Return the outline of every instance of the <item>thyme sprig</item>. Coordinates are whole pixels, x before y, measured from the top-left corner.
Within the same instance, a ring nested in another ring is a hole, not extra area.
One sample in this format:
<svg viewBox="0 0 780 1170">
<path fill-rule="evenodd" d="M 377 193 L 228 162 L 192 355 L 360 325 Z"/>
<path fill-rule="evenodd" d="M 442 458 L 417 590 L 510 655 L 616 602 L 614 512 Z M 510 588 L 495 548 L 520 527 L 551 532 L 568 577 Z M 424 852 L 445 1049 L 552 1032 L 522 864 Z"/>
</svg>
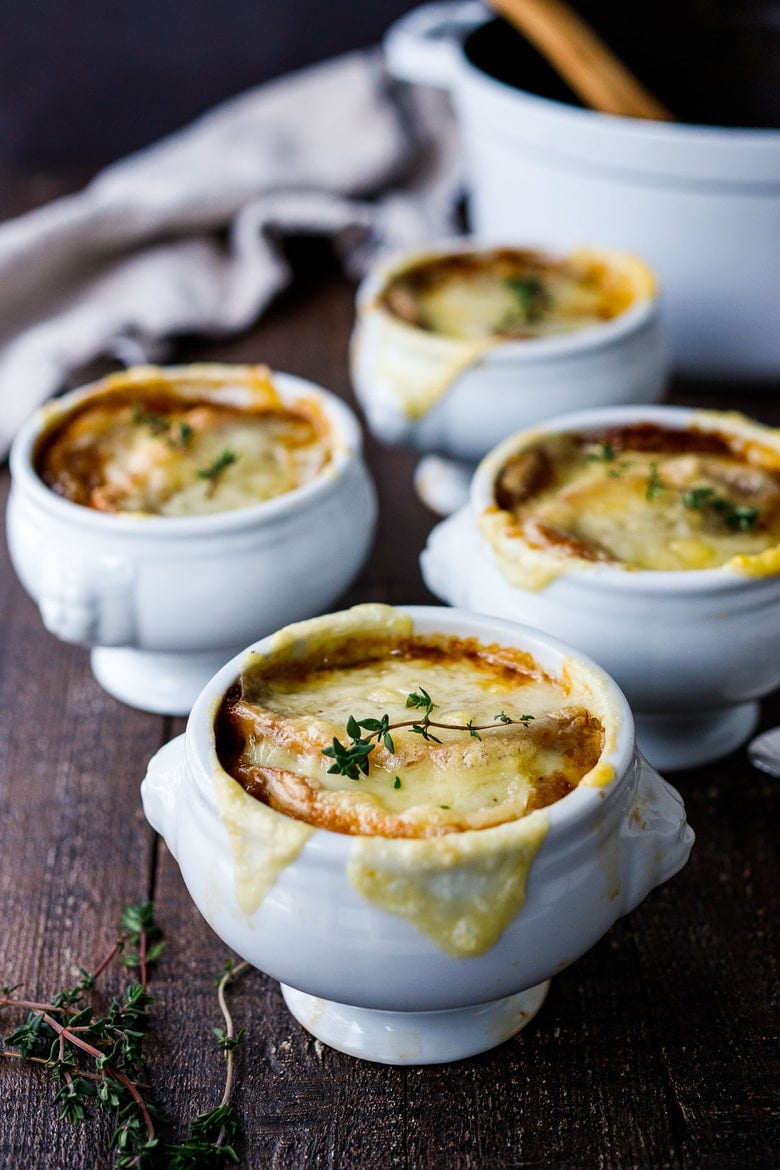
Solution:
<svg viewBox="0 0 780 1170">
<path fill-rule="evenodd" d="M 680 497 L 684 508 L 703 511 L 709 510 L 718 516 L 729 530 L 736 531 L 749 532 L 754 530 L 761 515 L 761 509 L 755 506 L 739 504 L 724 496 L 719 495 L 714 488 L 707 486 L 696 486 L 682 491 Z M 646 487 L 646 499 L 651 500 L 666 489 L 658 470 L 657 464 L 652 461 Z"/>
<path fill-rule="evenodd" d="M 511 277 L 507 279 L 506 283 L 514 295 L 517 301 L 516 314 L 520 315 L 527 323 L 531 324 L 539 322 L 549 310 L 551 301 L 550 295 L 542 280 L 538 276 L 530 275 L 521 277 Z"/>
<path fill-rule="evenodd" d="M 649 472 L 645 492 L 645 496 L 647 500 L 652 500 L 665 490 L 665 485 L 659 471 L 657 462 L 651 461 L 649 465 Z"/>
<path fill-rule="evenodd" d="M 93 970 L 81 969 L 78 982 L 57 992 L 48 1002 L 26 999 L 19 994 L 20 984 L 0 988 L 0 1009 L 15 1009 L 28 1013 L 0 1047 L 0 1057 L 42 1065 L 51 1072 L 57 1087 L 53 1100 L 59 1108 L 59 1119 L 78 1125 L 96 1108 L 109 1112 L 116 1122 L 111 1139 L 117 1169 L 205 1170 L 239 1162 L 231 1142 L 236 1130 L 236 1120 L 230 1100 L 234 1074 L 234 1053 L 243 1040 L 243 1028 L 236 1034 L 224 995 L 229 982 L 248 966 L 227 964 L 217 984 L 217 997 L 226 1028 L 214 1030 L 227 1063 L 224 1093 L 218 1107 L 193 1119 L 187 1137 L 179 1143 L 160 1135 L 169 1126 L 148 1097 L 142 1048 L 149 1020 L 148 1010 L 156 999 L 146 990 L 150 967 L 157 961 L 165 945 L 154 919 L 150 902 L 126 907 L 121 916 L 117 940 Z M 87 997 L 94 991 L 97 981 L 115 960 L 138 973 L 138 979 L 112 1000 L 102 1016 Z"/>
<path fill-rule="evenodd" d="M 138 409 L 133 412 L 133 422 L 138 426 L 144 426 L 149 429 L 153 437 L 165 439 L 169 447 L 175 450 L 185 450 L 190 446 L 195 432 L 193 427 L 182 419 L 174 426 L 172 420 L 154 412 Z"/>
<path fill-rule="evenodd" d="M 134 425 L 147 427 L 153 436 L 160 437 L 168 432 L 170 428 L 170 421 L 163 416 L 155 412 L 149 411 L 145 411 L 139 408 L 134 411 L 133 416 Z"/>
<path fill-rule="evenodd" d="M 587 451 L 585 456 L 586 462 L 590 463 L 613 462 L 616 458 L 616 453 L 615 449 L 607 440 L 602 438 L 597 441 L 597 446 L 595 450 Z"/>
<path fill-rule="evenodd" d="M 702 486 L 689 489 L 683 493 L 682 500 L 685 507 L 699 510 L 710 509 L 718 513 L 728 528 L 732 530 L 746 532 L 754 530 L 761 514 L 761 509 L 754 506 L 737 504 L 725 497 L 719 496 L 711 487 Z"/>
<path fill-rule="evenodd" d="M 422 714 L 419 718 L 391 723 L 388 715 L 384 714 L 379 718 L 369 717 L 358 721 L 351 714 L 344 725 L 351 742 L 347 746 L 335 736 L 330 747 L 322 749 L 322 754 L 335 761 L 327 770 L 329 774 L 344 775 L 354 780 L 360 780 L 362 775 L 368 776 L 370 771 L 369 756 L 381 742 L 391 754 L 396 750 L 390 731 L 406 728 L 430 742 L 442 743 L 430 728 L 467 732 L 472 738 L 481 739 L 481 732 L 499 727 L 506 724 L 526 724 L 533 720 L 534 716 L 525 714 L 515 719 L 509 717 L 502 711 L 494 716 L 495 722 L 477 725 L 471 719 L 464 724 L 453 724 L 433 720 L 430 716 L 436 705 L 427 691 L 421 685 L 417 691 L 410 692 L 406 698 L 405 708 L 421 710 Z M 401 788 L 400 778 L 396 776 L 394 780 L 394 788 Z"/>
<path fill-rule="evenodd" d="M 208 467 L 197 470 L 196 474 L 198 478 L 209 481 L 208 490 L 209 494 L 213 494 L 219 479 L 228 467 L 237 462 L 239 455 L 229 448 L 225 448 L 212 462 Z"/>
</svg>

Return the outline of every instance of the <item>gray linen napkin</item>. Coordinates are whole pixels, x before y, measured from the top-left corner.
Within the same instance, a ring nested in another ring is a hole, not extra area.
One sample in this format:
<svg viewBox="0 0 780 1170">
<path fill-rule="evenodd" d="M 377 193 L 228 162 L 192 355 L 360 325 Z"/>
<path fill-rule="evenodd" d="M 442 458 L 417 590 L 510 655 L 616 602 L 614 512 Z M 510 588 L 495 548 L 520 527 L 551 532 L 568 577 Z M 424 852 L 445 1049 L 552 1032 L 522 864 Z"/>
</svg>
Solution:
<svg viewBox="0 0 780 1170">
<path fill-rule="evenodd" d="M 454 126 L 440 93 L 391 85 L 375 52 L 345 56 L 257 88 L 216 108 L 182 131 L 106 169 L 82 191 L 0 226 L 0 457 L 29 413 L 99 355 L 112 354 L 127 362 L 165 359 L 167 338 L 181 332 L 226 333 L 248 326 L 290 277 L 286 266 L 272 236 L 308 230 L 332 236 L 356 275 L 378 250 L 417 243 L 451 231 L 460 176 Z"/>
</svg>

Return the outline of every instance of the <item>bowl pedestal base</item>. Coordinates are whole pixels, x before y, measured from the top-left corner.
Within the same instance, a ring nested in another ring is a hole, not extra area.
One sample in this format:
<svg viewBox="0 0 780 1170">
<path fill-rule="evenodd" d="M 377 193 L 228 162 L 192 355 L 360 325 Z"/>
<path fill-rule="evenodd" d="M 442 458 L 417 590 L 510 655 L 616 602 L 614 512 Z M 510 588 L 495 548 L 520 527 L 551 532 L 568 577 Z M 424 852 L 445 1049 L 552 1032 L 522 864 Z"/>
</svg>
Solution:
<svg viewBox="0 0 780 1170">
<path fill-rule="evenodd" d="M 336 1050 L 370 1061 L 398 1066 L 443 1063 L 459 1060 L 489 1050 L 513 1036 L 532 1020 L 544 1002 L 549 986 L 548 981 L 519 993 L 495 1001 L 457 1009 L 421 1012 L 404 1012 L 364 1009 L 322 999 L 299 991 L 282 984 L 281 989 L 287 1006 L 297 1021 L 314 1036 Z"/>
<path fill-rule="evenodd" d="M 648 714 L 634 710 L 638 747 L 652 765 L 661 772 L 700 766 L 721 758 L 738 747 L 748 739 L 756 728 L 759 718 L 759 702 L 749 701 L 724 708 L 677 714 Z"/>
<path fill-rule="evenodd" d="M 203 687 L 224 663 L 234 656 L 237 651 L 229 647 L 217 651 L 197 652 L 153 652 L 124 647 L 96 647 L 91 652 L 91 666 L 95 678 L 109 694 L 133 707 L 156 714 L 187 715 Z"/>
</svg>

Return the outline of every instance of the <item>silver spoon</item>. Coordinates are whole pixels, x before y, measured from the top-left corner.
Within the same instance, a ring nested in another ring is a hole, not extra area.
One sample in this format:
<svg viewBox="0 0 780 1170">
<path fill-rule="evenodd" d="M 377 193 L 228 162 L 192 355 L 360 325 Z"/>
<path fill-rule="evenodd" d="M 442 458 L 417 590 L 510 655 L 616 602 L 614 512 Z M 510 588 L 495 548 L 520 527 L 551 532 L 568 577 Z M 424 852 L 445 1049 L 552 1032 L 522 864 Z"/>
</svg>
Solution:
<svg viewBox="0 0 780 1170">
<path fill-rule="evenodd" d="M 764 732 L 753 738 L 748 745 L 747 752 L 750 762 L 757 768 L 780 779 L 780 727 L 775 727 Z"/>
</svg>

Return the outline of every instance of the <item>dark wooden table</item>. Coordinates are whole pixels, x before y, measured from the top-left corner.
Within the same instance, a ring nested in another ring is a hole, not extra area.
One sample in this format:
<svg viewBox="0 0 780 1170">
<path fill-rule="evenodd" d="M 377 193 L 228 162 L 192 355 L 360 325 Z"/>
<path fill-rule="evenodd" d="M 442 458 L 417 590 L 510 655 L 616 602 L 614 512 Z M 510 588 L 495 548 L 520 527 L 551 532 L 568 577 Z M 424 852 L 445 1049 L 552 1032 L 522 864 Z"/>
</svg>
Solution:
<svg viewBox="0 0 780 1170">
<path fill-rule="evenodd" d="M 492 1053 L 450 1066 L 400 1069 L 362 1063 L 318 1044 L 289 1017 L 274 981 L 254 971 L 241 978 L 231 995 L 236 1020 L 248 1034 L 237 1065 L 238 1148 L 245 1167 L 468 1170 L 479 1168 L 747 1170 L 778 1166 L 777 1102 L 777 783 L 751 769 L 742 749 L 712 766 L 671 777 L 683 794 L 698 840 L 688 866 L 554 981 L 546 1004 L 534 1024 Z M 104 694 L 90 673 L 87 652 L 51 638 L 16 579 L 2 544 L 0 565 L 0 985 L 21 982 L 34 998 L 73 981 L 111 945 L 123 905 L 151 898 L 168 943 L 150 984 L 158 999 L 147 1049 L 154 1095 L 176 1124 L 217 1103 L 225 1072 L 210 1031 L 220 1023 L 213 986 L 227 952 L 195 911 L 170 855 L 143 820 L 138 787 L 149 758 L 183 723 L 131 710 Z M 345 347 L 352 320 L 352 288 L 314 246 L 296 253 L 296 284 L 248 335 L 226 344 L 182 344 L 178 357 L 262 361 L 322 383 L 351 401 Z M 0 1061 L 0 1168 L 87 1170 L 111 1166 L 108 1125 L 100 1116 L 77 1128 L 58 1121 L 47 1071 L 8 1059 Z M 380 493 L 381 517 L 374 555 L 345 601 L 369 600 L 430 602 L 416 560 L 433 519 L 414 498 L 410 483 L 415 456 L 367 441 L 368 459 Z M 780 424 L 780 400 L 769 393 L 676 388 L 672 400 L 739 407 Z M 7 215 L 53 194 L 51 183 L 27 181 L 5 185 L 2 209 Z M 763 723 L 780 722 L 780 697 L 764 704 Z M 124 984 L 120 974 L 107 979 L 108 993 Z M 9 475 L 1 472 L 0 489 L 5 500 Z"/>
</svg>

